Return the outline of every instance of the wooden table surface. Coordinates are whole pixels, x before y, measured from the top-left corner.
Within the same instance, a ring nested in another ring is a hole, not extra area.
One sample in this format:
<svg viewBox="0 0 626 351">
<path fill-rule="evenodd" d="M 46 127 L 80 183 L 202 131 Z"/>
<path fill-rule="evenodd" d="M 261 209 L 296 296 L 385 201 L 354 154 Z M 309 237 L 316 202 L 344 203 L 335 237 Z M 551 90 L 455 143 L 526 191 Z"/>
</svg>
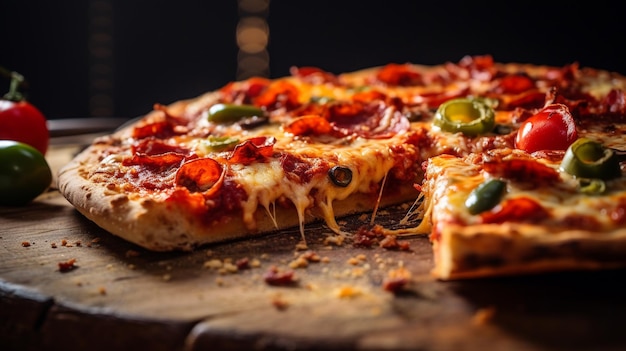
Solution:
<svg viewBox="0 0 626 351">
<path fill-rule="evenodd" d="M 244 240 L 207 246 L 190 253 L 156 253 L 147 251 L 111 235 L 83 218 L 56 190 L 52 189 L 28 206 L 0 208 L 0 350 L 354 350 L 626 350 L 626 270 L 590 272 L 451 282 L 438 281 L 429 276 L 433 261 L 430 243 L 423 237 L 405 238 L 411 249 L 397 251 L 380 248 L 358 248 L 351 245 L 333 245 L 323 242 L 328 231 L 320 224 L 306 226 L 309 249 L 320 259 L 308 261 L 308 265 L 295 264 L 304 252 L 295 248 L 301 237 L 297 229 Z M 78 145 L 53 145 L 47 157 L 54 169 L 67 162 L 78 149 Z M 289 286 L 275 286 L 265 283 L 264 276 L 272 267 L 295 272 L 296 283 Z M 383 288 L 383 283 L 390 274 L 401 269 L 410 273 L 410 282 L 402 293 L 391 293 Z M 75 260 L 75 268 L 66 272 L 59 271 L 59 263 Z M 345 221 L 354 229 L 364 218 L 355 216 Z M 247 258 L 248 267 L 235 265 Z M 391 219 L 401 211 L 389 211 Z"/>
</svg>

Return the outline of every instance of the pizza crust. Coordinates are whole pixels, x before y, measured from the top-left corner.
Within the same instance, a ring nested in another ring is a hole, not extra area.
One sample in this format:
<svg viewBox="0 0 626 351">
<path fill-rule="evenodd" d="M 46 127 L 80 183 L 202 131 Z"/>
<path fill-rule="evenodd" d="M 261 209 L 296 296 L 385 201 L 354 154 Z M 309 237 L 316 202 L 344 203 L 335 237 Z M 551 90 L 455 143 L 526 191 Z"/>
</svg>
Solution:
<svg viewBox="0 0 626 351">
<path fill-rule="evenodd" d="M 257 227 L 252 230 L 244 224 L 242 211 L 237 211 L 215 222 L 208 224 L 186 212 L 184 208 L 169 205 L 164 201 L 136 194 L 126 194 L 112 183 L 91 181 L 88 176 L 100 165 L 101 154 L 117 140 L 129 138 L 133 126 L 129 126 L 109 136 L 104 137 L 78 154 L 74 159 L 61 169 L 58 175 L 58 186 L 60 191 L 79 212 L 102 228 L 115 235 L 152 251 L 189 251 L 205 244 L 220 242 L 273 232 L 288 228 L 299 228 L 300 218 L 295 206 L 278 206 L 271 217 L 263 207 L 259 207 L 253 215 Z M 418 194 L 410 182 L 379 198 L 377 194 L 355 193 L 344 199 L 333 201 L 332 206 L 333 217 L 330 226 L 334 223 L 335 218 L 363 212 L 371 212 L 375 205 L 384 207 L 413 200 Z M 304 239 L 306 239 L 306 224 L 329 219 L 318 207 L 311 207 L 305 211 L 302 226 Z M 329 234 L 337 233 L 337 228 L 329 228 Z"/>
<path fill-rule="evenodd" d="M 485 277 L 542 273 L 572 270 L 590 270 L 626 267 L 623 255 L 626 250 L 626 228 L 618 228 L 613 230 L 593 232 L 585 230 L 572 229 L 555 232 L 546 227 L 520 223 L 506 223 L 497 225 L 478 225 L 470 226 L 446 225 L 439 239 L 434 242 L 434 250 L 437 263 L 432 272 L 435 276 L 444 280 L 452 280 Z"/>
</svg>

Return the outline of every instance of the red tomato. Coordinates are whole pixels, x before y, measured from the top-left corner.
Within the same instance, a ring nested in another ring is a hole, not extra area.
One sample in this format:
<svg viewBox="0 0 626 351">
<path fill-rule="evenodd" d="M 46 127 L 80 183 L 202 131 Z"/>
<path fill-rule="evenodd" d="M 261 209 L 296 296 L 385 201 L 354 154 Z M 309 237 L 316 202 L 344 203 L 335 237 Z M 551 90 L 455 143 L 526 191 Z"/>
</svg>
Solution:
<svg viewBox="0 0 626 351">
<path fill-rule="evenodd" d="M 24 77 L 20 74 L 16 72 L 8 72 L 0 67 L 0 70 L 5 76 L 7 72 L 11 81 L 9 91 L 0 101 L 0 140 L 10 140 L 24 143 L 35 148 L 44 155 L 48 148 L 50 137 L 46 119 L 40 111 L 28 102 L 24 100 L 23 96 L 18 90 L 19 85 L 24 82 Z"/>
<path fill-rule="evenodd" d="M 574 120 L 567 106 L 560 104 L 552 104 L 545 107 L 536 114 L 532 116 L 522 123 L 516 137 L 515 144 L 516 148 L 524 150 L 530 153 L 542 150 L 566 150 L 578 137 Z"/>
<path fill-rule="evenodd" d="M 31 104 L 23 100 L 21 101 L 0 100 L 0 140 L 11 140 L 21 142 L 32 146 L 45 155 L 49 144 L 49 132 L 46 120 L 42 113 Z"/>
</svg>

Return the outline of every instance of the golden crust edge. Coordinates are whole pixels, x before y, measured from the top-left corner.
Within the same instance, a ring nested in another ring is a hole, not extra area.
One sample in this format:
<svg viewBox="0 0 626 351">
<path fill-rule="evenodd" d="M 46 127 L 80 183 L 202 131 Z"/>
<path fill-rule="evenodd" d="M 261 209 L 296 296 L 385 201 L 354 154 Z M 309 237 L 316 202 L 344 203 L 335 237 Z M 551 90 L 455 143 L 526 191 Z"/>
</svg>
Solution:
<svg viewBox="0 0 626 351">
<path fill-rule="evenodd" d="M 625 267 L 626 261 L 610 260 L 601 261 L 588 256 L 602 248 L 604 252 L 626 252 L 626 228 L 618 228 L 602 231 L 594 231 L 575 229 L 552 232 L 541 226 L 521 223 L 507 223 L 495 225 L 490 224 L 467 227 L 459 225 L 447 225 L 439 237 L 433 241 L 433 249 L 435 256 L 435 265 L 432 271 L 433 276 L 442 280 L 456 280 L 474 278 L 523 275 L 572 270 L 592 270 Z M 502 264 L 467 268 L 460 266 L 455 258 L 464 258 L 468 255 L 477 255 L 481 257 L 498 257 L 504 260 Z M 569 250 L 575 245 L 578 251 L 575 255 L 539 257 L 535 259 L 518 260 L 519 256 L 532 255 L 534 250 L 551 250 L 555 252 Z"/>
<path fill-rule="evenodd" d="M 208 225 L 203 224 L 180 208 L 175 206 L 169 207 L 162 201 L 134 201 L 124 194 L 106 190 L 106 183 L 93 183 L 81 175 L 86 164 L 93 164 L 96 157 L 94 148 L 99 147 L 91 145 L 58 172 L 58 186 L 60 191 L 73 206 L 85 217 L 112 234 L 152 251 L 190 251 L 203 245 L 266 234 L 280 230 L 299 227 L 300 221 L 295 207 L 282 207 L 276 209 L 276 227 L 274 221 L 264 208 L 258 208 L 254 215 L 258 228 L 251 230 L 245 227 L 241 213 L 237 213 L 238 217 Z M 345 199 L 332 202 L 336 219 L 357 213 L 372 212 L 376 203 L 376 194 L 355 193 Z M 411 201 L 416 195 L 412 185 L 407 183 L 391 195 L 383 196 L 379 206 L 384 207 Z M 304 225 L 323 219 L 321 212 L 314 208 L 305 213 Z"/>
</svg>

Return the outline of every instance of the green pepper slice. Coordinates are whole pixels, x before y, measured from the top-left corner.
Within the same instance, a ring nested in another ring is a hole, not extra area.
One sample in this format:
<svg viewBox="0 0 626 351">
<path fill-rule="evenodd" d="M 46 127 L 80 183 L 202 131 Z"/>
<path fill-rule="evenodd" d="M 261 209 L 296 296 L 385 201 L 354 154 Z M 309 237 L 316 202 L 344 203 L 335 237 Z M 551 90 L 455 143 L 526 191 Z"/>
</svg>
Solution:
<svg viewBox="0 0 626 351">
<path fill-rule="evenodd" d="M 590 195 L 598 195 L 603 194 L 606 190 L 606 184 L 603 180 L 599 179 L 592 179 L 581 178 L 579 181 L 579 192 Z"/>
<path fill-rule="evenodd" d="M 209 136 L 207 139 L 205 144 L 210 151 L 221 151 L 229 148 L 235 145 L 239 142 L 238 138 L 226 136 Z"/>
<path fill-rule="evenodd" d="M 621 170 L 618 156 L 615 151 L 609 148 L 605 148 L 602 144 L 586 138 L 579 138 L 568 147 L 560 166 L 561 170 L 579 178 L 598 179 L 606 180 L 621 177 Z"/>
<path fill-rule="evenodd" d="M 265 114 L 262 109 L 252 105 L 245 105 L 227 104 L 219 103 L 210 107 L 208 114 L 208 120 L 212 122 L 222 123 L 227 122 L 235 122 L 239 120 L 244 117 L 262 116 Z"/>
<path fill-rule="evenodd" d="M 459 98 L 447 101 L 440 105 L 434 117 L 433 123 L 442 130 L 453 133 L 460 132 L 467 136 L 474 137 L 492 131 L 495 125 L 495 112 L 492 106 L 488 102 L 483 99 Z"/>
<path fill-rule="evenodd" d="M 465 206 L 469 210 L 470 214 L 475 215 L 493 208 L 499 203 L 506 190 L 506 182 L 499 179 L 490 179 L 482 183 L 471 192 L 465 202 Z"/>
</svg>

